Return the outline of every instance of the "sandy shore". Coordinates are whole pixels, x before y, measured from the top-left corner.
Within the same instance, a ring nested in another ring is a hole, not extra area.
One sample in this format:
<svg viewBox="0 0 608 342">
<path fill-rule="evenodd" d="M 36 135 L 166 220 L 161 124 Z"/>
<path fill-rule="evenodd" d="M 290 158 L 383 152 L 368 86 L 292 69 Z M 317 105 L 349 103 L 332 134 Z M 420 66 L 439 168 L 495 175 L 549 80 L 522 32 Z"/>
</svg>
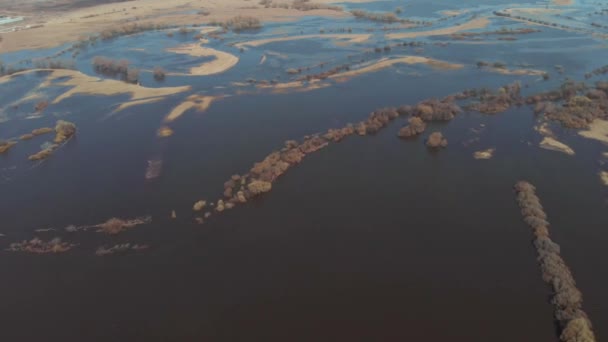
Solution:
<svg viewBox="0 0 608 342">
<path fill-rule="evenodd" d="M 463 31 L 471 30 L 476 29 L 481 29 L 486 27 L 490 24 L 490 20 L 486 17 L 482 17 L 473 19 L 466 23 L 445 28 L 441 29 L 422 31 L 411 32 L 395 33 L 387 34 L 386 37 L 388 39 L 401 39 L 423 37 L 443 35 L 448 35 Z"/>
<path fill-rule="evenodd" d="M 132 101 L 156 97 L 164 97 L 186 91 L 190 90 L 190 86 L 155 88 L 149 88 L 112 79 L 102 79 L 86 75 L 80 72 L 72 70 L 53 70 L 43 85 L 44 86 L 52 86 L 51 82 L 58 80 L 60 81 L 52 84 L 59 86 L 70 86 L 72 88 L 59 96 L 52 101 L 54 104 L 77 94 L 113 96 L 123 94 L 130 94 Z"/>
<path fill-rule="evenodd" d="M 197 43 L 167 49 L 165 51 L 180 54 L 185 54 L 196 57 L 214 57 L 215 59 L 211 61 L 190 69 L 190 75 L 203 76 L 216 74 L 224 72 L 232 68 L 239 62 L 239 58 L 229 53 L 209 48 L 204 47 Z"/>
<path fill-rule="evenodd" d="M 455 64 L 425 57 L 415 56 L 403 56 L 401 57 L 391 59 L 385 58 L 367 66 L 357 69 L 348 71 L 330 76 L 330 78 L 340 81 L 353 77 L 372 72 L 375 72 L 392 66 L 398 64 L 425 64 L 437 69 L 450 70 L 460 69 L 465 66 L 461 64 Z"/>
<path fill-rule="evenodd" d="M 74 42 L 83 37 L 98 33 L 105 29 L 116 28 L 128 23 L 174 25 L 181 25 L 204 24 L 215 20 L 222 21 L 233 17 L 237 14 L 256 17 L 263 21 L 293 21 L 305 16 L 345 17 L 351 14 L 342 11 L 326 10 L 299 11 L 294 9 L 266 8 L 251 1 L 243 0 L 201 0 L 197 1 L 185 0 L 133 0 L 126 3 L 108 3 L 82 8 L 78 8 L 56 12 L 46 12 L 34 11 L 29 7 L 25 7 L 22 12 L 13 14 L 28 18 L 19 25 L 35 25 L 40 27 L 27 29 L 3 34 L 3 40 L 1 47 L 2 52 L 12 52 L 27 49 L 38 49 L 55 47 L 67 43 Z M 337 1 L 316 0 L 315 3 L 332 3 Z M 197 14 L 202 9 L 208 11 L 210 15 Z M 369 1 L 354 0 L 353 2 L 367 2 Z"/>
<path fill-rule="evenodd" d="M 578 134 L 586 138 L 597 140 L 608 144 L 608 121 L 604 120 L 596 119 L 590 125 L 589 130 L 584 131 L 580 131 Z"/>
<path fill-rule="evenodd" d="M 355 43 L 361 43 L 366 41 L 371 38 L 371 34 L 316 34 L 312 35 L 301 35 L 282 37 L 262 39 L 238 43 L 234 46 L 238 48 L 251 47 L 258 47 L 267 44 L 277 42 L 290 41 L 308 39 L 332 39 L 354 44 Z"/>
<path fill-rule="evenodd" d="M 567 145 L 551 137 L 544 137 L 542 141 L 540 142 L 539 146 L 544 149 L 554 151 L 561 152 L 570 155 L 574 155 L 575 151 Z"/>
<path fill-rule="evenodd" d="M 195 109 L 200 112 L 202 112 L 208 109 L 214 100 L 216 100 L 216 97 L 211 96 L 195 95 L 191 95 L 184 101 L 178 105 L 165 117 L 164 122 L 169 123 L 174 121 L 180 117 L 187 111 L 191 109 Z"/>
<path fill-rule="evenodd" d="M 58 69 L 54 70 L 46 69 L 33 69 L 14 74 L 15 76 L 40 71 L 49 71 L 51 72 L 44 82 L 40 86 L 41 88 L 57 86 L 66 86 L 71 88 L 54 99 L 51 103 L 56 104 L 74 95 L 80 94 L 113 96 L 123 94 L 130 94 L 130 100 L 122 109 L 126 108 L 132 105 L 151 102 L 153 97 L 156 100 L 162 100 L 167 96 L 191 90 L 190 86 L 156 88 L 149 88 L 112 79 L 103 79 L 87 75 L 75 70 L 70 70 Z M 12 76 L 5 76 L 0 79 L 0 83 L 11 77 Z"/>
</svg>

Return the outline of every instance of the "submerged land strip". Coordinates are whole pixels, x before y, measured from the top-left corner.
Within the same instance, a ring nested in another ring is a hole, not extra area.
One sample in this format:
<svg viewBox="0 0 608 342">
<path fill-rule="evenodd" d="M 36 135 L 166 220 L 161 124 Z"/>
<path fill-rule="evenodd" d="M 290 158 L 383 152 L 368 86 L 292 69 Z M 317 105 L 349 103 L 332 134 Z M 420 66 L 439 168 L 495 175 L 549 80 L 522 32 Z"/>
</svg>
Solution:
<svg viewBox="0 0 608 342">
<path fill-rule="evenodd" d="M 543 279 L 553 290 L 551 302 L 554 307 L 554 315 L 561 331 L 560 340 L 564 342 L 592 342 L 596 341 L 592 328 L 592 323 L 582 307 L 583 299 L 581 291 L 577 287 L 571 271 L 561 256 L 561 249 L 559 245 L 552 241 L 549 232 L 549 224 L 546 214 L 536 193 L 536 188 L 528 182 L 522 181 L 514 185 L 517 196 L 517 201 L 521 209 L 521 213 L 527 225 L 533 230 L 534 238 L 534 245 L 536 249 Z"/>
</svg>

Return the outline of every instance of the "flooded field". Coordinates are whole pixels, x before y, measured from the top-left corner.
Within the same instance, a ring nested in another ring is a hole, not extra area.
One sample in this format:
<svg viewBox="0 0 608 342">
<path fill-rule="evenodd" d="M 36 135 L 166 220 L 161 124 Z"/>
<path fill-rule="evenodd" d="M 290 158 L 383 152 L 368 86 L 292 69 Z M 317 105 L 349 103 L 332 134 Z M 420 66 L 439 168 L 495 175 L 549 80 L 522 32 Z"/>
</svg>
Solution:
<svg viewBox="0 0 608 342">
<path fill-rule="evenodd" d="M 608 205 L 608 89 L 606 4 L 595 1 L 462 1 L 455 3 L 416 0 L 334 3 L 285 19 L 278 14 L 242 30 L 235 19 L 209 19 L 196 8 L 186 7 L 154 18 L 201 15 L 198 24 L 137 26 L 83 36 L 77 41 L 34 50 L 14 48 L 9 34 L 0 61 L 0 161 L 0 271 L 6 280 L 0 286 L 2 334 L 9 341 L 370 341 L 409 340 L 440 341 L 571 341 L 575 323 L 581 342 L 608 339 L 608 273 L 602 271 L 606 257 Z M 553 240 L 577 287 L 567 291 L 548 281 L 546 264 L 512 187 L 523 179 L 534 185 L 547 219 Z M 245 11 L 264 11 L 264 5 L 232 0 Z M 294 11 L 307 1 L 288 2 Z"/>
</svg>

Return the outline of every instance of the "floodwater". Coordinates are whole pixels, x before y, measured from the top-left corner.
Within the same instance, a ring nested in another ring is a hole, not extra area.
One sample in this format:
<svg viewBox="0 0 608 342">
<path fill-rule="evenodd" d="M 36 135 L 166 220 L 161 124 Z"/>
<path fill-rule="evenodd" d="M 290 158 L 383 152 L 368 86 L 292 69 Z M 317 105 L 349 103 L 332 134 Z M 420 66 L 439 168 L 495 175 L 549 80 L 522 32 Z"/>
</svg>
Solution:
<svg viewBox="0 0 608 342">
<path fill-rule="evenodd" d="M 607 49 L 593 49 L 597 42 L 580 34 L 545 29 L 518 41 L 490 46 L 452 43 L 448 48 L 431 45 L 437 38 L 428 38 L 424 55 L 466 65 L 461 71 L 436 70 L 420 65 L 399 66 L 310 92 L 286 94 L 259 93 L 243 95 L 212 87 L 251 77 L 259 78 L 295 65 L 308 64 L 306 48 L 318 49 L 323 56 L 338 56 L 337 66 L 353 51 L 337 52 L 325 41 L 275 43 L 245 52 L 237 68 L 211 78 L 169 77 L 163 85 L 193 84 L 193 93 L 234 95 L 217 101 L 204 113 L 189 112 L 172 125 L 175 135 L 165 140 L 155 136 L 161 120 L 187 93 L 111 114 L 126 97 L 74 96 L 48 108 L 40 118 L 27 119 L 32 102 L 14 108 L 7 105 L 27 94 L 44 75 L 26 75 L 0 85 L 0 104 L 8 121 L 0 123 L 1 137 L 14 137 L 62 118 L 77 123 L 78 135 L 43 163 L 33 165 L 25 156 L 35 153 L 48 136 L 20 143 L 0 157 L 1 249 L 21 239 L 61 237 L 79 245 L 67 253 L 48 256 L 0 252 L 0 321 L 3 340 L 10 341 L 466 341 L 553 341 L 557 340 L 549 289 L 541 279 L 530 230 L 522 221 L 511 186 L 523 178 L 535 184 L 551 223 L 551 231 L 576 279 L 598 340 L 608 337 L 608 275 L 605 271 L 608 188 L 600 186 L 598 156 L 608 148 L 555 126 L 557 135 L 577 152 L 575 157 L 538 148 L 541 138 L 533 128 L 537 119 L 528 107 L 515 108 L 496 116 L 462 113 L 450 122 L 430 124 L 424 136 L 406 142 L 397 138 L 397 131 L 406 122 L 402 117 L 374 136 L 353 136 L 308 156 L 275 183 L 272 192 L 198 225 L 193 222 L 192 205 L 196 200 L 218 198 L 229 175 L 242 173 L 288 140 L 363 120 L 375 108 L 408 104 L 474 87 L 494 88 L 520 79 L 530 94 L 557 86 L 566 76 L 579 79 L 585 72 L 602 64 Z M 544 82 L 537 76 L 505 76 L 476 69 L 477 60 L 506 61 L 510 67 L 526 63 L 545 71 L 561 64 L 567 72 Z M 91 231 L 66 234 L 64 226 L 95 224 L 112 217 L 129 218 L 151 214 L 152 222 L 112 237 Z M 97 258 L 95 248 L 125 242 L 149 244 L 149 250 Z M 450 141 L 447 149 L 432 153 L 424 145 L 424 137 L 439 129 Z M 148 159 L 163 159 L 162 175 L 153 181 L 144 178 Z M 157 60 L 169 69 L 192 57 L 169 54 Z M 290 56 L 258 66 L 259 57 L 271 49 Z M 148 33 L 136 36 L 145 45 L 157 38 L 170 45 L 165 33 Z M 78 68 L 93 76 L 87 62 L 97 54 L 94 50 L 81 55 Z M 495 156 L 489 160 L 474 160 L 473 152 L 495 147 Z M 551 52 L 551 40 L 559 35 L 564 53 Z M 127 37 L 115 41 L 119 50 L 130 45 Z M 59 231 L 33 233 L 39 228 L 55 228 Z M 133 50 L 130 60 L 146 59 Z M 504 24 L 503 18 L 495 18 L 497 27 Z M 319 18 L 305 18 L 304 22 L 315 23 Z M 47 88 L 55 95 L 64 89 Z M 393 51 L 386 56 L 412 53 Z M 159 86 L 148 78 L 146 86 Z"/>
</svg>

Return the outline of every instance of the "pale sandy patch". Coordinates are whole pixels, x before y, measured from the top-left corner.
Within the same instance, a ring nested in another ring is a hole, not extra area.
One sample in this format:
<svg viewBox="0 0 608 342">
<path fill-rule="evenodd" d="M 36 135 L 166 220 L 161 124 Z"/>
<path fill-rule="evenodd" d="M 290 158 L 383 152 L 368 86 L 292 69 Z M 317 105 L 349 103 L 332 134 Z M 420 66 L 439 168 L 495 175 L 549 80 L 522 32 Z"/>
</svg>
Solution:
<svg viewBox="0 0 608 342">
<path fill-rule="evenodd" d="M 112 79 L 102 79 L 86 75 L 78 71 L 70 70 L 49 70 L 52 72 L 42 86 L 50 86 L 54 85 L 63 86 L 71 86 L 72 88 L 54 99 L 52 103 L 55 104 L 60 102 L 65 99 L 77 94 L 100 95 L 112 96 L 122 94 L 131 94 L 131 101 L 142 100 L 154 97 L 163 97 L 191 90 L 190 86 L 156 88 L 149 88 Z M 51 85 L 52 81 L 68 77 L 58 82 Z M 26 70 L 26 72 L 33 72 L 45 69 Z"/>
<path fill-rule="evenodd" d="M 574 1 L 572 0 L 552 0 L 552 3 L 556 5 L 562 6 L 566 6 L 573 5 L 574 3 Z"/>
<path fill-rule="evenodd" d="M 502 68 L 490 67 L 486 67 L 481 70 L 497 73 L 504 75 L 525 76 L 523 75 L 537 76 L 541 76 L 546 73 L 545 72 L 541 70 L 533 69 L 514 69 Z"/>
<path fill-rule="evenodd" d="M 164 99 L 164 97 L 152 97 L 154 98 L 150 98 L 132 101 L 122 103 L 117 107 L 116 112 L 121 111 L 130 107 L 139 105 L 144 104 L 152 103 L 160 101 Z"/>
<path fill-rule="evenodd" d="M 234 46 L 238 48 L 251 47 L 257 47 L 271 43 L 289 41 L 309 39 L 328 39 L 339 40 L 353 44 L 365 42 L 371 38 L 371 34 L 312 34 L 310 35 L 302 35 L 282 37 L 270 38 L 248 41 L 234 44 Z"/>
<path fill-rule="evenodd" d="M 162 126 L 157 132 L 157 136 L 162 138 L 169 137 L 174 133 L 172 129 L 170 127 L 166 126 Z"/>
<path fill-rule="evenodd" d="M 490 159 L 493 157 L 495 150 L 495 148 L 490 148 L 488 149 L 474 152 L 473 156 L 475 159 L 479 159 L 484 160 Z"/>
<path fill-rule="evenodd" d="M 216 97 L 211 96 L 195 95 L 191 95 L 184 101 L 178 105 L 165 117 L 164 122 L 167 123 L 171 122 L 177 119 L 183 115 L 187 111 L 191 109 L 195 109 L 200 112 L 202 112 L 208 109 Z"/>
<path fill-rule="evenodd" d="M 486 17 L 481 17 L 473 19 L 466 23 L 445 28 L 433 30 L 412 32 L 393 33 L 385 35 L 387 39 L 401 39 L 423 37 L 443 35 L 448 35 L 463 31 L 485 28 L 490 24 L 490 20 Z"/>
<path fill-rule="evenodd" d="M 549 127 L 548 123 L 544 122 L 534 127 L 535 130 L 540 134 L 545 137 L 554 137 L 554 133 L 552 131 Z"/>
<path fill-rule="evenodd" d="M 331 75 L 330 78 L 339 80 L 338 81 L 368 73 L 378 71 L 392 66 L 398 64 L 425 64 L 437 69 L 452 70 L 460 69 L 465 66 L 461 64 L 455 64 L 425 57 L 415 56 L 405 56 L 391 59 L 385 58 L 369 65 L 355 70 L 350 70 L 342 73 Z"/>
<path fill-rule="evenodd" d="M 271 89 L 273 93 L 282 94 L 293 92 L 305 92 L 324 88 L 330 86 L 330 83 L 323 82 L 317 79 L 315 79 L 305 83 L 302 81 L 297 81 L 281 83 L 264 85 L 258 85 L 258 88 L 267 89 Z"/>
<path fill-rule="evenodd" d="M 217 31 L 221 29 L 219 26 L 209 26 L 201 28 L 199 32 L 204 35 L 207 34 Z"/>
<path fill-rule="evenodd" d="M 448 16 L 448 17 L 452 16 L 456 16 L 464 14 L 469 12 L 469 10 L 445 10 L 438 12 L 443 16 Z"/>
<path fill-rule="evenodd" d="M 266 55 L 264 54 L 261 58 L 259 63 L 260 65 L 264 64 L 267 59 Z"/>
<path fill-rule="evenodd" d="M 224 72 L 235 66 L 238 62 L 239 58 L 229 53 L 210 48 L 204 47 L 199 44 L 195 43 L 167 49 L 165 51 L 180 54 L 185 54 L 196 57 L 214 57 L 215 59 L 209 62 L 204 63 L 199 66 L 193 67 L 189 70 L 191 75 L 204 76 L 216 74 Z"/>
<path fill-rule="evenodd" d="M 599 174 L 601 180 L 604 185 L 608 186 L 608 172 L 604 171 L 601 171 Z"/>
<path fill-rule="evenodd" d="M 554 151 L 561 152 L 570 155 L 574 155 L 575 151 L 567 145 L 551 137 L 544 137 L 542 141 L 540 142 L 539 146 L 544 149 Z"/>
<path fill-rule="evenodd" d="M 597 140 L 608 144 L 608 120 L 595 119 L 589 126 L 589 130 L 584 131 L 580 131 L 578 134 L 586 138 Z"/>
<path fill-rule="evenodd" d="M 280 83 L 272 84 L 257 84 L 256 87 L 264 89 L 287 89 L 303 87 L 305 82 L 301 81 L 293 81 L 291 82 Z"/>
</svg>

